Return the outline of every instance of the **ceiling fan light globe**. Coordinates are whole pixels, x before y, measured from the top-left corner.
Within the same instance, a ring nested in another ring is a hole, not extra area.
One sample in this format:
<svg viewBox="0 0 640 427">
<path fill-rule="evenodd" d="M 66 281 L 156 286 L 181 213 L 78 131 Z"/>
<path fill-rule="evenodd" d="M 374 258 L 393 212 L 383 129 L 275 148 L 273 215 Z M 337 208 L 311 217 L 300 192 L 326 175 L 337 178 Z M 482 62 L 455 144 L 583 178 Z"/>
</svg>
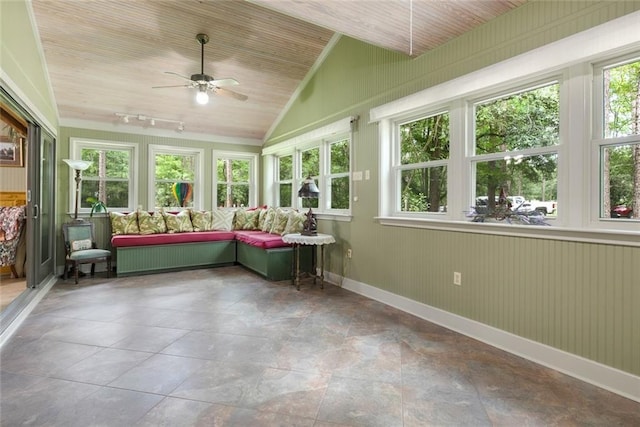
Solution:
<svg viewBox="0 0 640 427">
<path fill-rule="evenodd" d="M 209 99 L 209 97 L 206 91 L 198 91 L 197 95 L 196 96 L 196 102 L 201 105 L 205 105 L 208 103 Z"/>
</svg>

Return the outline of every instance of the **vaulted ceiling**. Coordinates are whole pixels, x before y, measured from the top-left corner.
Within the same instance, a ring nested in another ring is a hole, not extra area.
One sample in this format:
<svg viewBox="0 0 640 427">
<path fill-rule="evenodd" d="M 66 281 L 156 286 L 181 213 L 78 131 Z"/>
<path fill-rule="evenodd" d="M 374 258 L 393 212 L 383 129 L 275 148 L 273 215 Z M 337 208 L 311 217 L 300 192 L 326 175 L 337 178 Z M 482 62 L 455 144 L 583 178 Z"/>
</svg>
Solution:
<svg viewBox="0 0 640 427">
<path fill-rule="evenodd" d="M 156 120 L 153 129 L 172 131 L 183 121 L 185 138 L 191 134 L 210 135 L 213 140 L 261 143 L 315 65 L 319 63 L 335 36 L 341 34 L 408 55 L 417 56 L 522 4 L 527 0 L 250 0 L 110 0 L 106 1 L 48 0 L 32 0 L 32 5 L 62 126 L 102 127 L 125 132 L 151 127 L 150 120 L 138 120 L 138 115 L 170 121 Z M 207 106 L 195 103 L 196 88 L 151 88 L 155 86 L 180 86 L 190 82 L 168 72 L 188 77 L 201 71 L 202 64 L 205 72 L 216 79 L 233 78 L 240 83 L 231 90 L 249 97 L 246 101 L 213 94 Z M 198 33 L 208 34 L 210 40 L 204 47 L 204 61 L 201 65 L 201 46 L 195 38 Z M 115 113 L 130 115 L 129 123 L 124 123 Z"/>
</svg>

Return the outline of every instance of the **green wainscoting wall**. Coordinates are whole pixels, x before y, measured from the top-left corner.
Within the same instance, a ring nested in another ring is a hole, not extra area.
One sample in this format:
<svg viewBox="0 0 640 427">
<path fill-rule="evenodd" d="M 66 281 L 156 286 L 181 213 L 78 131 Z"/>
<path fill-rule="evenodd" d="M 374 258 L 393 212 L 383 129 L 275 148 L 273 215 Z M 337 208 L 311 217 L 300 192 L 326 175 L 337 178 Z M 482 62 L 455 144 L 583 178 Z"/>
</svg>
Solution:
<svg viewBox="0 0 640 427">
<path fill-rule="evenodd" d="M 367 122 L 370 109 L 617 18 L 640 9 L 639 1 L 532 1 L 418 58 L 412 58 L 377 48 L 347 37 L 342 37 L 270 136 L 265 145 L 270 146 L 351 115 L 360 117 L 353 135 L 353 171 L 371 170 L 371 179 L 355 182 L 351 222 L 319 221 L 319 231 L 336 235 L 337 243 L 327 247 L 327 269 L 336 276 L 375 287 L 636 375 L 640 375 L 640 248 L 617 245 L 384 226 L 375 221 L 378 209 L 378 126 Z M 462 286 L 452 285 L 452 271 L 462 272 Z M 349 247 L 353 250 L 353 258 L 347 261 L 344 254 Z"/>
</svg>

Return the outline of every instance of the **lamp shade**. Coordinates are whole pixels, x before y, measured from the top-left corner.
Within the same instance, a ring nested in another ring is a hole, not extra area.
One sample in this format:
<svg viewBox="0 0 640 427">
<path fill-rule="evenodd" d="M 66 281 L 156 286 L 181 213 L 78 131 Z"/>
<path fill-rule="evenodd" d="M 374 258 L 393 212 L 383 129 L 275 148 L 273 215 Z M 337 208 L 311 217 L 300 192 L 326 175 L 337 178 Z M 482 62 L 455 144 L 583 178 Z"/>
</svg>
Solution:
<svg viewBox="0 0 640 427">
<path fill-rule="evenodd" d="M 313 179 L 309 175 L 303 182 L 298 192 L 298 197 L 305 198 L 318 198 L 320 193 L 320 192 Z"/>
<path fill-rule="evenodd" d="M 71 168 L 77 171 L 83 171 L 90 167 L 92 163 L 92 162 L 80 160 L 68 159 L 63 159 L 64 162 L 68 164 Z"/>
</svg>

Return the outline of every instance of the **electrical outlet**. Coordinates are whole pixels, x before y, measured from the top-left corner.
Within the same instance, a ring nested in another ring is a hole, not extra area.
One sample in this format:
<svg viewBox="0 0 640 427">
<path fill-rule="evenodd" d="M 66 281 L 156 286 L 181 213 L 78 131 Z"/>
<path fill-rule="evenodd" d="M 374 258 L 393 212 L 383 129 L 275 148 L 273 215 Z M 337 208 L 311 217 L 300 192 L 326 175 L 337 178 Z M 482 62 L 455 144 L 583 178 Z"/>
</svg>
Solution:
<svg viewBox="0 0 640 427">
<path fill-rule="evenodd" d="M 347 258 L 351 259 L 352 257 L 352 249 L 347 249 L 347 254 L 346 252 Z"/>
<path fill-rule="evenodd" d="M 454 285 L 456 285 L 460 286 L 461 284 L 461 273 L 459 272 L 454 272 L 453 275 L 453 281 Z"/>
</svg>

